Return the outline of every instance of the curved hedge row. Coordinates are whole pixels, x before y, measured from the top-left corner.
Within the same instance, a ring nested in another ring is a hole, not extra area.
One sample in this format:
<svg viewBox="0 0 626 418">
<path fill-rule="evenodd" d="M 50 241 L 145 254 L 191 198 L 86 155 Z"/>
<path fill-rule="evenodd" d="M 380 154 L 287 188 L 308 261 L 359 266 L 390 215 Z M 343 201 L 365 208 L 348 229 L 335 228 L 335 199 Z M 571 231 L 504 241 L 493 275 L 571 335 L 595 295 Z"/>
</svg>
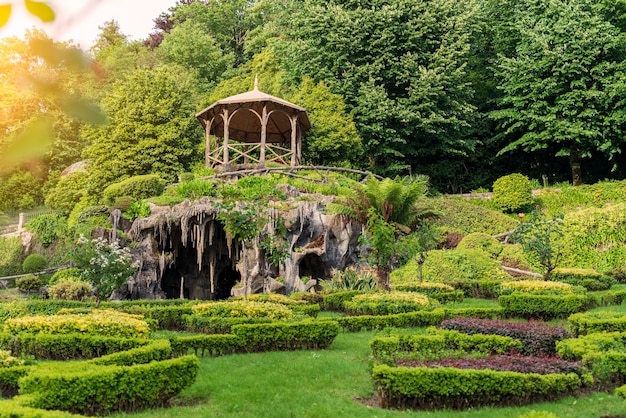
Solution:
<svg viewBox="0 0 626 418">
<path fill-rule="evenodd" d="M 34 408 L 62 410 L 90 415 L 105 415 L 115 411 L 129 412 L 151 407 L 165 406 L 172 397 L 194 382 L 199 368 L 199 360 L 194 356 L 185 356 L 173 359 L 130 366 L 104 366 L 87 363 L 57 364 L 41 365 L 35 368 L 27 375 L 20 379 L 20 395 L 13 399 L 21 403 Z"/>
<path fill-rule="evenodd" d="M 40 334 L 22 333 L 15 335 L 7 333 L 0 333 L 0 348 L 10 350 L 15 356 L 32 356 L 38 359 L 56 360 L 89 359 L 116 352 L 128 350 L 149 343 L 148 339 L 134 339 L 80 334 L 76 333 L 66 334 Z"/>
<path fill-rule="evenodd" d="M 61 411 L 50 411 L 23 406 L 14 401 L 8 400 L 0 400 L 0 418 L 80 418 L 85 416 Z"/>
<path fill-rule="evenodd" d="M 387 407 L 415 407 L 425 409 L 440 407 L 465 408 L 472 406 L 513 404 L 517 405 L 534 401 L 538 398 L 549 399 L 572 393 L 584 384 L 575 373 L 561 374 L 550 374 L 524 373 L 504 371 L 461 369 L 444 367 L 440 368 L 418 367 L 412 368 L 378 365 L 373 368 L 372 373 L 381 405 Z"/>
</svg>

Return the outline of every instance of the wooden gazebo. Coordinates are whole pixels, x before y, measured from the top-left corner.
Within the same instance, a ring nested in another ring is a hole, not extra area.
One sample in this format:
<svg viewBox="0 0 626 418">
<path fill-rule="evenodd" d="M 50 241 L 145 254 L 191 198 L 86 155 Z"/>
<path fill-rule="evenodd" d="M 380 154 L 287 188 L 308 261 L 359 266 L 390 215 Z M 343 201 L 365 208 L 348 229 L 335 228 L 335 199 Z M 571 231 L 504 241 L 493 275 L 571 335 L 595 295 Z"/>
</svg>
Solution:
<svg viewBox="0 0 626 418">
<path fill-rule="evenodd" d="M 254 90 L 220 100 L 196 114 L 196 117 L 204 128 L 206 137 L 206 150 L 205 159 L 207 167 L 221 166 L 225 168 L 238 165 L 253 165 L 264 166 L 268 161 L 295 166 L 300 165 L 302 145 L 302 135 L 312 127 L 305 109 L 287 101 L 270 95 L 258 90 L 258 83 L 255 78 Z"/>
</svg>

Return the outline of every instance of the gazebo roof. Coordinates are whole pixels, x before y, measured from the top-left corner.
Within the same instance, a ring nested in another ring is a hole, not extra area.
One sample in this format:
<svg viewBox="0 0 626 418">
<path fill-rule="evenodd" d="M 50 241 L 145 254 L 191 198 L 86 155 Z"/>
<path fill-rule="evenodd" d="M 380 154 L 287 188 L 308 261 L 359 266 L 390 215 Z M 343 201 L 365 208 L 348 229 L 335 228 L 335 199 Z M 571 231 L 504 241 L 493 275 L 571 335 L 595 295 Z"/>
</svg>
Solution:
<svg viewBox="0 0 626 418">
<path fill-rule="evenodd" d="M 277 97 L 270 95 L 259 90 L 256 82 L 253 90 L 219 100 L 195 115 L 205 129 L 207 124 L 226 109 L 231 119 L 229 125 L 229 134 L 230 138 L 246 142 L 254 142 L 260 140 L 261 122 L 259 118 L 262 114 L 264 105 L 270 116 L 270 120 L 267 125 L 267 142 L 280 142 L 289 140 L 291 133 L 291 124 L 289 118 L 284 115 L 296 116 L 302 132 L 306 132 L 312 127 L 305 108 L 299 106 Z M 223 135 L 223 126 L 219 120 L 214 129 L 215 134 L 219 136 Z"/>
</svg>

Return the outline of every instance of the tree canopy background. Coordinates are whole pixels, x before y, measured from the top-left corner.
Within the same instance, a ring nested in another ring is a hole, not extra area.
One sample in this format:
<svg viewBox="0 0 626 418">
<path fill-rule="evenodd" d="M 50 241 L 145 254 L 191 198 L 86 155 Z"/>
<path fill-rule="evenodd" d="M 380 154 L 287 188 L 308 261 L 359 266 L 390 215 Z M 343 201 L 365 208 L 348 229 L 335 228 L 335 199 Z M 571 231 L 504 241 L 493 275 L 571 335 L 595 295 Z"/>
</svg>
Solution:
<svg viewBox="0 0 626 418">
<path fill-rule="evenodd" d="M 170 181 L 203 164 L 203 132 L 193 115 L 214 101 L 252 89 L 254 77 L 258 76 L 261 90 L 306 107 L 314 127 L 304 140 L 304 162 L 366 169 L 385 175 L 428 174 L 432 188 L 446 194 L 488 187 L 500 176 L 517 171 L 537 180 L 545 176 L 551 183 L 570 180 L 592 182 L 603 178 L 624 178 L 624 133 L 626 89 L 624 79 L 624 32 L 626 28 L 626 0 L 330 0 L 251 0 L 182 0 L 155 18 L 154 32 L 141 41 L 130 41 L 115 21 L 105 23 L 93 47 L 85 52 L 70 44 L 54 42 L 38 31 L 28 31 L 23 38 L 0 39 L 0 153 L 1 157 L 0 190 L 10 203 L 5 210 L 41 204 L 59 180 L 61 171 L 77 161 L 87 161 L 87 176 L 76 196 L 95 195 L 109 184 L 129 176 L 156 173 Z M 4 191 L 3 185 L 34 182 L 30 198 L 20 199 Z"/>
</svg>

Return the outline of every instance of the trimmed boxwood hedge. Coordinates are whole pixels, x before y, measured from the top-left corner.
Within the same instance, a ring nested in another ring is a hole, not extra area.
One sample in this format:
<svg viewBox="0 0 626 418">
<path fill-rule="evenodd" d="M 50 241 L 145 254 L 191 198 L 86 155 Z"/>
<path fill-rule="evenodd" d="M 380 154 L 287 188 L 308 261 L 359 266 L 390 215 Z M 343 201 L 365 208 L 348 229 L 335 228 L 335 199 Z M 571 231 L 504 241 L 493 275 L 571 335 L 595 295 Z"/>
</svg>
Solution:
<svg viewBox="0 0 626 418">
<path fill-rule="evenodd" d="M 82 415 L 74 414 L 62 411 L 50 411 L 23 406 L 14 401 L 8 400 L 0 400 L 0 418 L 78 418 L 85 417 Z"/>
<path fill-rule="evenodd" d="M 438 325 L 445 319 L 458 317 L 497 318 L 503 317 L 503 310 L 499 308 L 462 308 L 458 309 L 438 308 L 431 311 L 419 311 L 406 313 L 387 315 L 373 315 L 349 316 L 335 319 L 346 332 L 358 332 L 363 329 L 367 330 L 382 329 L 389 327 L 404 328 Z"/>
<path fill-rule="evenodd" d="M 575 294 L 551 295 L 539 294 L 533 294 L 516 291 L 509 295 L 503 295 L 497 298 L 506 315 L 512 317 L 533 318 L 547 320 L 565 317 L 574 313 L 579 312 L 585 309 L 588 303 L 588 299 L 587 295 Z"/>
<path fill-rule="evenodd" d="M 9 398 L 15 396 L 18 392 L 19 387 L 18 382 L 19 378 L 23 377 L 31 370 L 31 366 L 15 366 L 11 367 L 4 367 L 0 368 L 0 394 L 4 397 Z"/>
<path fill-rule="evenodd" d="M 602 311 L 600 312 L 589 312 L 577 313 L 568 317 L 568 321 L 570 328 L 575 336 L 599 332 L 610 332 L 615 331 L 626 332 L 626 313 L 622 312 L 616 312 Z"/>
<path fill-rule="evenodd" d="M 387 407 L 409 407 L 431 409 L 439 407 L 454 408 L 463 408 L 487 405 L 521 405 L 541 399 L 550 399 L 572 393 L 583 385 L 581 380 L 575 373 L 561 374 L 550 374 L 524 373 L 504 371 L 461 369 L 444 367 L 440 368 L 418 367 L 412 368 L 378 365 L 373 367 L 372 373 L 381 405 Z"/>
<path fill-rule="evenodd" d="M 89 415 L 106 415 L 116 411 L 132 412 L 146 408 L 165 406 L 171 398 L 194 382 L 199 368 L 199 362 L 196 356 L 186 356 L 173 359 L 130 366 L 103 366 L 85 362 L 38 365 L 26 376 L 20 379 L 20 394 L 14 399 L 30 407 L 46 409 L 56 409 Z"/>
<path fill-rule="evenodd" d="M 33 356 L 37 359 L 58 360 L 89 359 L 120 351 L 128 350 L 149 343 L 148 339 L 134 339 L 80 334 L 76 333 L 68 334 L 38 334 L 22 333 L 15 335 L 7 333 L 0 333 L 0 348 L 7 349 L 17 356 Z"/>
<path fill-rule="evenodd" d="M 279 322 L 264 324 L 248 324 L 234 325 L 231 332 L 242 339 L 246 351 L 250 352 L 265 351 L 284 351 L 306 349 L 324 349 L 329 347 L 334 339 L 339 334 L 339 325 L 336 321 L 328 320 L 304 320 L 304 321 L 289 323 Z"/>
</svg>

